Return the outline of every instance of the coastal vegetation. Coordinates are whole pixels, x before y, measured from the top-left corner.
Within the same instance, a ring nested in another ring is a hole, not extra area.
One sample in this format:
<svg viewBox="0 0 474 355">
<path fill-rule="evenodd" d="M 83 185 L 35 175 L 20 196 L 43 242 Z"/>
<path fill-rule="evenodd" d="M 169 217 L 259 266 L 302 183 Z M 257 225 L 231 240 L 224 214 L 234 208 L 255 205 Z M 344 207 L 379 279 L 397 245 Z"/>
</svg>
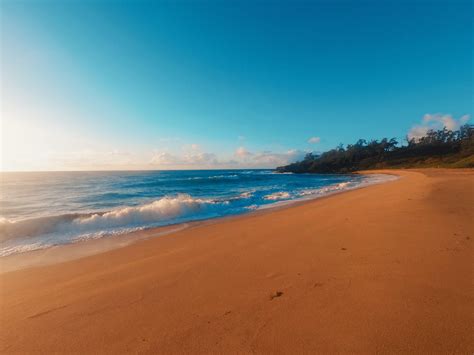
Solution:
<svg viewBox="0 0 474 355">
<path fill-rule="evenodd" d="M 406 138 L 406 144 L 400 144 L 395 138 L 369 141 L 360 138 L 355 144 L 350 144 L 345 147 L 341 144 L 336 148 L 320 154 L 308 153 L 303 160 L 286 166 L 278 167 L 277 172 L 310 173 L 346 173 L 361 170 L 387 168 L 418 168 L 435 167 L 474 168 L 474 126 L 466 124 L 454 131 L 444 128 L 440 130 L 430 130 L 422 138 Z"/>
</svg>

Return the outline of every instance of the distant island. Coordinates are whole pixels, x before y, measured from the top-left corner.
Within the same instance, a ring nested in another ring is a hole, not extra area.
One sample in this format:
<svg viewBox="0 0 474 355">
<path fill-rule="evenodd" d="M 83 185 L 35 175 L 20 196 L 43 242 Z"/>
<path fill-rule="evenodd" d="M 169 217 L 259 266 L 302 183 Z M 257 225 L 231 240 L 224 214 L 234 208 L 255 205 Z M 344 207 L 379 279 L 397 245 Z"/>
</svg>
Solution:
<svg viewBox="0 0 474 355">
<path fill-rule="evenodd" d="M 425 168 L 429 167 L 474 168 L 474 126 L 467 124 L 462 126 L 457 131 L 452 131 L 445 128 L 441 130 L 430 130 L 424 137 L 417 139 L 407 137 L 407 145 L 400 145 L 396 138 L 368 141 L 361 139 L 356 142 L 345 147 L 342 144 L 336 148 L 320 154 L 308 153 L 302 161 L 276 168 L 277 172 L 308 173 L 348 173 L 360 170 L 387 168 Z"/>
</svg>

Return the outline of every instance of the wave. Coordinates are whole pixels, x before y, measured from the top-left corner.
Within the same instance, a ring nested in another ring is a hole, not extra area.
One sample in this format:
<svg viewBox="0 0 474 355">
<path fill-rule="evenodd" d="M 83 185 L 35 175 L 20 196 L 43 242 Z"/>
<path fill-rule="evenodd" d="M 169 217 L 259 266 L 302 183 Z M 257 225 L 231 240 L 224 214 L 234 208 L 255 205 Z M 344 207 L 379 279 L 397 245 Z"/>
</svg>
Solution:
<svg viewBox="0 0 474 355">
<path fill-rule="evenodd" d="M 333 192 L 341 191 L 350 189 L 355 187 L 359 187 L 360 183 L 354 182 L 341 182 L 343 183 L 339 183 L 315 189 L 306 189 L 299 192 L 298 195 L 301 196 L 324 195 Z"/>
<path fill-rule="evenodd" d="M 288 199 L 291 197 L 290 193 L 289 193 L 285 191 L 280 191 L 282 192 L 278 192 L 267 195 L 263 197 L 266 200 L 273 200 Z"/>
<path fill-rule="evenodd" d="M 18 221 L 11 221 L 4 218 L 0 218 L 0 240 L 3 241 L 14 238 L 34 237 L 54 233 L 88 233 L 96 231 L 109 231 L 115 228 L 126 227 L 139 227 L 195 213 L 214 205 L 222 205 L 228 203 L 228 201 L 220 201 L 209 199 L 192 198 L 189 194 L 181 194 L 174 197 L 167 196 L 149 203 L 138 206 L 131 206 L 119 208 L 106 212 L 83 214 L 69 214 L 36 218 Z"/>
<path fill-rule="evenodd" d="M 147 224 L 162 220 L 180 216 L 195 212 L 201 209 L 206 205 L 216 204 L 215 200 L 205 199 L 196 199 L 186 194 L 181 194 L 176 197 L 165 197 L 144 205 L 132 207 L 125 207 L 101 214 L 94 214 L 87 217 L 79 218 L 73 220 L 73 225 L 79 229 L 99 229 L 135 225 L 140 225 Z"/>
<path fill-rule="evenodd" d="M 239 198 L 247 199 L 253 197 L 254 193 L 254 191 L 246 191 L 248 192 L 244 192 L 239 195 Z"/>
<path fill-rule="evenodd" d="M 315 189 L 306 189 L 299 192 L 298 195 L 302 197 L 309 196 L 327 195 L 333 193 L 342 191 L 346 191 L 366 186 L 394 180 L 398 179 L 398 177 L 393 175 L 379 174 L 374 174 L 372 175 L 365 176 L 360 179 L 353 181 L 348 181 L 330 185 L 323 187 Z"/>
<path fill-rule="evenodd" d="M 273 182 L 263 185 L 251 185 L 245 190 L 240 183 L 231 190 L 217 190 L 217 192 L 226 192 L 211 198 L 197 198 L 187 194 L 182 194 L 167 196 L 138 205 L 120 207 L 107 211 L 88 213 L 77 213 L 63 214 L 19 220 L 9 220 L 0 216 L 0 256 L 50 247 L 54 245 L 72 243 L 82 240 L 93 239 L 120 234 L 147 228 L 241 213 L 266 208 L 276 207 L 281 205 L 319 197 L 340 191 L 349 190 L 398 178 L 390 175 L 372 175 L 368 176 L 354 176 L 348 181 L 335 181 L 330 185 L 300 188 L 278 184 Z M 215 175 L 211 178 L 227 177 L 230 175 Z M 324 178 L 324 184 L 328 183 L 328 178 Z M 257 174 L 272 173 L 264 171 Z M 98 211 L 102 208 L 96 203 Z"/>
<path fill-rule="evenodd" d="M 233 175 L 219 175 L 203 177 L 191 177 L 184 180 L 211 180 L 230 179 L 235 179 L 239 177 L 239 175 L 235 174 L 231 174 Z"/>
<path fill-rule="evenodd" d="M 17 237 L 27 237 L 32 236 L 52 233 L 61 225 L 72 221 L 77 218 L 79 218 L 84 215 L 78 214 L 66 214 L 62 215 L 41 217 L 17 221 L 12 221 L 2 217 L 0 219 L 0 241 L 3 241 Z"/>
</svg>

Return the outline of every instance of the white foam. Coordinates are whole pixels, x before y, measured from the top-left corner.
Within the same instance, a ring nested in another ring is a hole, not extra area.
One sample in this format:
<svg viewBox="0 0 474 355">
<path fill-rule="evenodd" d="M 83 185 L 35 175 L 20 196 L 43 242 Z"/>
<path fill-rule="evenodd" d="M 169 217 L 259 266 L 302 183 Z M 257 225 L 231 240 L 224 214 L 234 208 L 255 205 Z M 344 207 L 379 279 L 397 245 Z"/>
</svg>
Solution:
<svg viewBox="0 0 474 355">
<path fill-rule="evenodd" d="M 84 215 L 63 215 L 16 221 L 11 221 L 5 218 L 0 218 L 0 230 L 3 241 L 0 250 L 0 257 L 16 253 L 46 248 L 54 245 L 68 243 L 82 240 L 95 239 L 108 236 L 127 233 L 148 227 L 161 225 L 173 220 L 178 221 L 182 218 L 199 212 L 214 206 L 228 205 L 229 201 L 219 201 L 208 199 L 193 198 L 186 194 L 181 194 L 174 197 L 167 196 L 144 205 L 119 208 L 107 212 Z"/>
<path fill-rule="evenodd" d="M 260 207 L 258 205 L 254 204 L 253 205 L 247 206 L 246 209 L 249 210 L 256 210 Z"/>
<path fill-rule="evenodd" d="M 370 175 L 366 175 L 360 180 L 351 181 L 343 182 L 326 186 L 318 189 L 308 189 L 300 191 L 297 195 L 304 197 L 309 197 L 313 196 L 316 197 L 330 194 L 338 192 L 350 190 L 376 184 L 390 181 L 398 179 L 398 177 L 393 175 L 383 174 L 372 174 Z"/>
<path fill-rule="evenodd" d="M 399 179 L 398 176 L 386 174 L 372 174 L 368 175 L 364 175 L 360 180 L 350 181 L 338 183 L 315 189 L 308 189 L 300 191 L 297 195 L 299 198 L 283 201 L 277 201 L 273 203 L 259 206 L 255 209 L 259 210 L 270 209 L 287 205 L 290 205 L 295 203 L 331 195 L 340 192 L 348 191 L 363 187 L 387 182 Z M 276 198 L 271 198 L 268 200 L 279 200 Z M 281 193 L 277 193 L 267 196 L 277 195 Z"/>
<path fill-rule="evenodd" d="M 229 179 L 235 179 L 239 177 L 237 174 L 233 174 L 229 175 L 217 175 L 213 176 L 203 177 L 197 176 L 199 177 L 191 177 L 184 180 L 205 180 L 210 179 L 210 180 Z"/>
<path fill-rule="evenodd" d="M 291 194 L 285 191 L 280 191 L 282 192 L 278 192 L 267 195 L 263 197 L 266 200 L 277 200 L 286 199 L 290 198 Z"/>
<path fill-rule="evenodd" d="M 199 199 L 193 198 L 189 195 L 185 194 L 181 194 L 175 197 L 164 197 L 147 204 L 137 206 L 120 208 L 103 214 L 94 214 L 90 216 L 74 219 L 72 222 L 73 226 L 80 230 L 99 229 L 124 226 L 137 225 L 141 225 L 184 215 L 195 212 L 205 207 L 205 205 L 216 204 L 215 201 L 208 199 Z"/>
<path fill-rule="evenodd" d="M 68 214 L 13 221 L 0 216 L 0 256 L 46 248 L 54 245 L 72 243 L 79 241 L 126 233 L 146 228 L 184 222 L 192 220 L 216 217 L 229 214 L 225 206 L 236 200 L 242 200 L 237 205 L 241 212 L 270 208 L 340 192 L 397 179 L 398 177 L 390 175 L 376 174 L 356 177 L 349 181 L 341 182 L 319 188 L 308 189 L 296 191 L 278 191 L 258 198 L 260 190 L 244 191 L 235 196 L 216 199 L 194 198 L 187 194 L 168 196 L 137 206 L 128 206 L 117 208 L 107 212 L 83 214 Z M 264 190 L 272 189 L 277 190 L 279 185 L 273 186 L 266 185 Z M 256 203 L 251 199 L 256 196 L 260 201 Z M 235 214 L 236 209 L 231 210 L 230 214 Z M 249 204 L 245 208 L 241 203 Z"/>
<path fill-rule="evenodd" d="M 248 192 L 244 192 L 239 195 L 240 199 L 241 198 L 247 199 L 252 197 L 254 193 L 253 191 L 246 191 Z"/>
</svg>

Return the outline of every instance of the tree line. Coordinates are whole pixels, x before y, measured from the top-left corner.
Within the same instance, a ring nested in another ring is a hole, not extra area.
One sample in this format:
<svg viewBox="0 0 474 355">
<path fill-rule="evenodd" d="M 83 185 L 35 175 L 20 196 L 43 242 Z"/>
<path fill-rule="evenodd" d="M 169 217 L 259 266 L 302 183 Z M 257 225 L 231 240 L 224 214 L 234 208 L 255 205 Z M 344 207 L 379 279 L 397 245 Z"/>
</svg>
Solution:
<svg viewBox="0 0 474 355">
<path fill-rule="evenodd" d="M 355 144 L 350 144 L 345 147 L 341 144 L 336 148 L 320 154 L 308 153 L 303 160 L 286 166 L 279 167 L 275 170 L 279 172 L 310 173 L 348 173 L 359 170 L 386 168 L 438 167 L 474 167 L 474 126 L 467 124 L 454 131 L 444 128 L 440 130 L 429 130 L 422 138 L 406 138 L 406 144 L 402 145 L 394 138 L 368 141 L 360 138 Z"/>
</svg>

